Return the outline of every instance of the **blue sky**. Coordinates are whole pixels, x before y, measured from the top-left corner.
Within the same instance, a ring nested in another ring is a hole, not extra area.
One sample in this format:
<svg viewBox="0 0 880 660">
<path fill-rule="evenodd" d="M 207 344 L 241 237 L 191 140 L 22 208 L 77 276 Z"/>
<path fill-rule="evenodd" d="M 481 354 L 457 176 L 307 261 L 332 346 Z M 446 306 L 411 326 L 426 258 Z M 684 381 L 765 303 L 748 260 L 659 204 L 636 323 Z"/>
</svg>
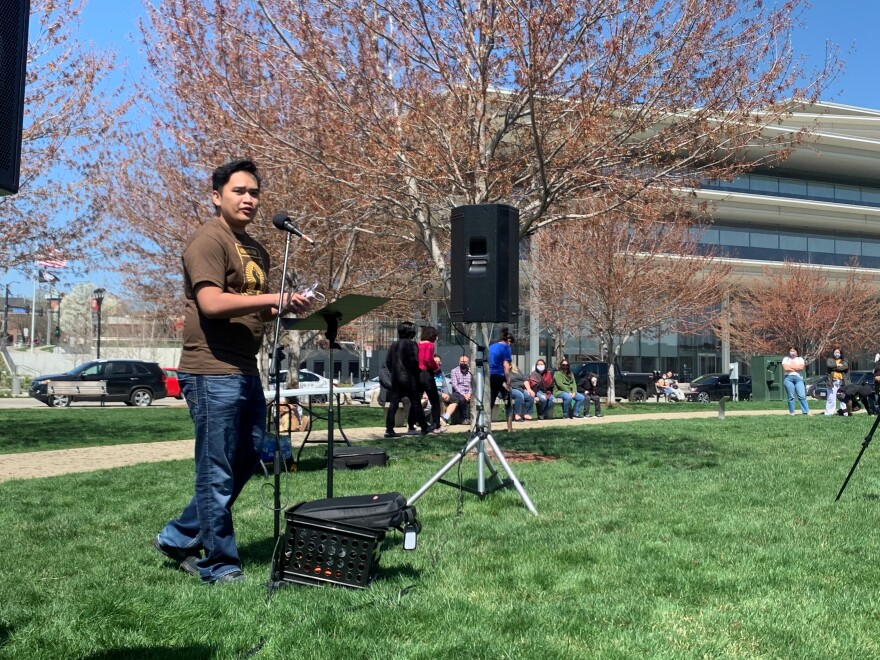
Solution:
<svg viewBox="0 0 880 660">
<path fill-rule="evenodd" d="M 804 26 L 794 35 L 794 45 L 797 51 L 805 55 L 812 66 L 821 66 L 825 56 L 827 43 L 836 44 L 840 50 L 840 56 L 846 63 L 846 70 L 829 88 L 823 98 L 838 103 L 880 109 L 880 83 L 877 73 L 880 62 L 880 37 L 876 34 L 880 21 L 880 3 L 873 0 L 817 0 L 803 14 Z M 138 18 L 145 14 L 140 0 L 88 0 L 84 14 L 83 37 L 94 42 L 99 48 L 110 48 L 116 51 L 135 74 L 142 64 L 136 39 Z M 11 273 L 2 279 L 7 281 L 15 279 L 22 283 L 12 286 L 13 294 L 31 296 L 31 287 L 20 274 Z M 95 285 L 100 285 L 112 290 L 114 277 L 107 273 L 105 281 L 95 281 Z M 102 274 L 95 274 L 93 279 L 100 280 Z M 68 286 L 74 283 L 65 281 Z"/>
</svg>

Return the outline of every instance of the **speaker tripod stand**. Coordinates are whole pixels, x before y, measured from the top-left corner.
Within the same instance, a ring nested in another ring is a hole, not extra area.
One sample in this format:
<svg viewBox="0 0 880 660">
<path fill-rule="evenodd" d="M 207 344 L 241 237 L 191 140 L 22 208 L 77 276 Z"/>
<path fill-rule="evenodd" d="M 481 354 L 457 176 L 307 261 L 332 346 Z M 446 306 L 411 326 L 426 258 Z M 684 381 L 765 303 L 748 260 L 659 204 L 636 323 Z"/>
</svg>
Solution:
<svg viewBox="0 0 880 660">
<path fill-rule="evenodd" d="M 475 424 L 471 435 L 463 448 L 457 453 L 408 500 L 407 504 L 412 505 L 432 486 L 436 483 L 452 486 L 476 494 L 482 498 L 495 491 L 513 485 L 530 512 L 537 515 L 537 511 L 520 482 L 508 463 L 485 422 L 484 410 L 482 405 L 483 393 L 483 346 L 477 346 L 478 351 L 476 377 L 477 411 Z M 455 465 L 459 463 L 475 448 L 477 453 L 477 488 L 472 488 L 448 481 L 443 478 Z M 486 444 L 490 447 L 508 477 L 503 480 L 486 453 Z M 486 470 L 497 483 L 487 487 Z"/>
</svg>

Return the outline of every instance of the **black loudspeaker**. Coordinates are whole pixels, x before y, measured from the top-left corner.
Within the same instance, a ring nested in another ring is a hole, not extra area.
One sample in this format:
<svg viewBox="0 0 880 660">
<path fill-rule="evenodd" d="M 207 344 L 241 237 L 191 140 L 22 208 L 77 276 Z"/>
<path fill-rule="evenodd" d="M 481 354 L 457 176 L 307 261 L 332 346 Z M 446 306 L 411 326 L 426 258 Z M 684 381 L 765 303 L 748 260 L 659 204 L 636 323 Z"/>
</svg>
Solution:
<svg viewBox="0 0 880 660">
<path fill-rule="evenodd" d="M 29 13 L 30 0 L 2 0 L 3 9 L 0 13 L 0 195 L 14 194 L 18 191 L 19 185 L 24 107 Z"/>
<path fill-rule="evenodd" d="M 451 320 L 458 322 L 485 322 L 516 323 L 519 313 L 519 214 L 517 209 L 504 205 L 468 205 L 454 208 L 451 213 Z"/>
</svg>

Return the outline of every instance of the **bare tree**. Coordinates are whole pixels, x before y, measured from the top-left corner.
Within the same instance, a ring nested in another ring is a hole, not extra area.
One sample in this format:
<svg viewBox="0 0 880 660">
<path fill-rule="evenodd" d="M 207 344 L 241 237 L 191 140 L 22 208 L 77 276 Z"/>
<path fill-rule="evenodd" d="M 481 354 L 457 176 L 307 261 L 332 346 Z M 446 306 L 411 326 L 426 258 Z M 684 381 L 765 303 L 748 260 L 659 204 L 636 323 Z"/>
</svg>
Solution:
<svg viewBox="0 0 880 660">
<path fill-rule="evenodd" d="M 20 189 L 17 195 L 0 198 L 0 261 L 4 268 L 18 268 L 45 255 L 87 257 L 90 248 L 104 239 L 104 226 L 100 221 L 106 210 L 96 192 L 108 174 L 102 167 L 115 136 L 116 124 L 129 106 L 109 85 L 108 77 L 114 66 L 111 55 L 75 38 L 85 0 L 31 0 L 31 24 L 28 47 Z"/>
<path fill-rule="evenodd" d="M 571 320 L 585 326 L 606 350 L 609 364 L 609 401 L 614 399 L 614 365 L 620 356 L 623 345 L 637 333 L 650 337 L 673 331 L 688 332 L 711 322 L 722 296 L 723 285 L 730 272 L 729 266 L 719 263 L 699 241 L 702 225 L 691 213 L 686 200 L 665 194 L 649 191 L 621 206 L 596 200 L 589 202 L 615 208 L 591 224 L 572 221 L 558 223 L 537 233 L 553 232 L 553 238 L 541 238 L 550 248 L 541 256 L 552 272 L 569 269 L 567 277 L 578 284 L 567 284 L 567 296 L 574 300 L 571 307 L 582 310 L 581 315 Z M 560 246 L 561 260 L 556 258 L 553 245 Z M 551 306 L 542 300 L 541 309 Z"/>
<path fill-rule="evenodd" d="M 822 73 L 806 76 L 789 40 L 804 2 L 790 0 L 773 7 L 730 0 L 560 0 L 556 2 L 465 2 L 394 0 L 383 3 L 342 0 L 168 0 L 150 5 L 142 37 L 160 93 L 144 91 L 142 106 L 153 114 L 153 125 L 140 139 L 132 138 L 112 200 L 123 230 L 144 238 L 132 242 L 139 276 L 157 255 L 178 255 L 181 241 L 205 215 L 203 177 L 210 166 L 236 155 L 252 155 L 267 171 L 266 207 L 289 209 L 305 231 L 321 236 L 319 250 L 295 255 L 294 267 L 301 272 L 315 271 L 332 292 L 366 291 L 415 301 L 428 278 L 448 284 L 448 211 L 457 204 L 507 202 L 519 208 L 521 236 L 567 220 L 588 224 L 652 189 L 694 185 L 700 178 L 732 176 L 757 162 L 742 158 L 747 148 L 763 148 L 766 162 L 782 157 L 798 136 L 765 131 L 793 108 L 791 99 L 814 99 L 838 67 L 833 55 Z M 591 198 L 607 205 L 576 203 Z"/>
<path fill-rule="evenodd" d="M 795 347 L 808 363 L 838 345 L 846 348 L 849 353 L 865 350 L 875 351 L 880 327 L 880 290 L 869 278 L 851 269 L 838 281 L 830 281 L 827 273 L 814 266 L 787 262 L 782 269 L 773 270 L 765 268 L 763 278 L 743 284 L 732 294 L 729 312 L 718 319 L 718 332 L 729 332 L 732 346 L 744 355 L 786 353 L 790 347 Z"/>
</svg>

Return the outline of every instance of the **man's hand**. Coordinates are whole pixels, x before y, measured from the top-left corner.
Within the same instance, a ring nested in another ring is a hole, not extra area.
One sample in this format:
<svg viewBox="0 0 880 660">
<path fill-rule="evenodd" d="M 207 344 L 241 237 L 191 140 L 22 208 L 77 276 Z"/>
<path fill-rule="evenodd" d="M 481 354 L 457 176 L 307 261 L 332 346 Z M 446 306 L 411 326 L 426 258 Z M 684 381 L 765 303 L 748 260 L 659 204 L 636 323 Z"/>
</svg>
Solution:
<svg viewBox="0 0 880 660">
<path fill-rule="evenodd" d="M 301 313 L 308 309 L 311 303 L 310 299 L 297 293 L 286 293 L 284 296 L 284 303 L 280 313 L 282 315 L 289 313 Z"/>
</svg>

